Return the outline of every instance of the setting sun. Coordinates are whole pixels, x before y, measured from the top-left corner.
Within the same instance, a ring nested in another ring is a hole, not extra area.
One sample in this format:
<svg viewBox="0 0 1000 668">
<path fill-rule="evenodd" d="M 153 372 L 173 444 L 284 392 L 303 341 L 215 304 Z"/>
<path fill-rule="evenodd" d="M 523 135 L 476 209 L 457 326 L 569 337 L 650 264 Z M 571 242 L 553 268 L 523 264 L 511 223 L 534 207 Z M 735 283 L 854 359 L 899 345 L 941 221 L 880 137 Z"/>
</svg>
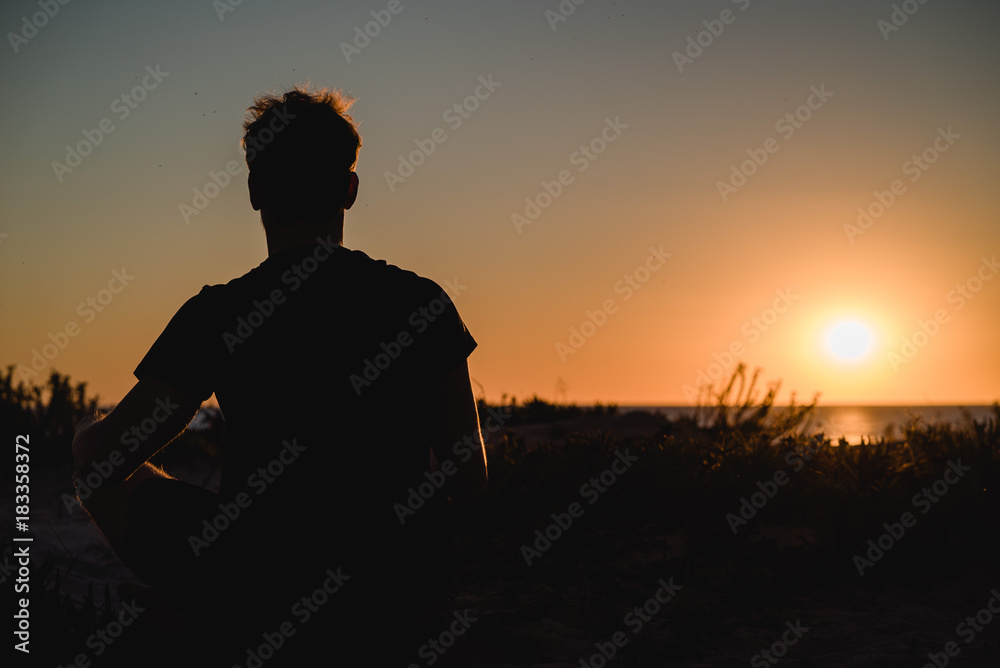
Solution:
<svg viewBox="0 0 1000 668">
<path fill-rule="evenodd" d="M 836 359 L 843 362 L 856 362 L 866 357 L 873 347 L 874 339 L 871 329 L 868 325 L 858 320 L 850 319 L 844 319 L 836 322 L 827 330 L 824 341 L 827 352 Z"/>
</svg>

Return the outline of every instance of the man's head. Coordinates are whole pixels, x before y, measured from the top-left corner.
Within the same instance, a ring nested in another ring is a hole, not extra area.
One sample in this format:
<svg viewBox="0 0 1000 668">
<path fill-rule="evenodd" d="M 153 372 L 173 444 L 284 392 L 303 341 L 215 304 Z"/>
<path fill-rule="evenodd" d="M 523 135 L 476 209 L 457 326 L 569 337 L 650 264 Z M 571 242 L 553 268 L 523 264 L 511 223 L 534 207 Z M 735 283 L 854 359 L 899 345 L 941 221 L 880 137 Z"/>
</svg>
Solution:
<svg viewBox="0 0 1000 668">
<path fill-rule="evenodd" d="M 354 101 L 335 90 L 308 91 L 305 87 L 297 86 L 282 96 L 270 95 L 257 98 L 248 110 L 243 141 L 249 172 L 250 197 L 253 208 L 261 211 L 265 226 L 272 222 L 282 226 L 298 222 L 319 223 L 342 221 L 343 211 L 353 205 L 357 192 L 357 178 L 353 171 L 362 141 L 354 122 L 347 112 Z"/>
</svg>

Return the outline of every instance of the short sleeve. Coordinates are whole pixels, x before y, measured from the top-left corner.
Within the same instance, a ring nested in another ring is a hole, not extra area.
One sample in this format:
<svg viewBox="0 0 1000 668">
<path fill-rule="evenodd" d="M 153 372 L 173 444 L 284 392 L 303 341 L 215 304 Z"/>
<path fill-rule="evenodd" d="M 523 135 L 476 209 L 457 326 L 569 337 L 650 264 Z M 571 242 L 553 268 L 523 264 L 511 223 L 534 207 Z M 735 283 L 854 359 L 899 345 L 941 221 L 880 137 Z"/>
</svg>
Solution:
<svg viewBox="0 0 1000 668">
<path fill-rule="evenodd" d="M 410 324 L 414 326 L 416 339 L 427 337 L 428 344 L 425 350 L 435 370 L 443 373 L 463 364 L 478 345 L 459 314 L 454 303 L 446 291 L 433 281 L 425 279 L 427 284 L 424 290 L 423 306 L 410 317 Z"/>
<path fill-rule="evenodd" d="M 136 378 L 152 377 L 173 386 L 193 400 L 204 402 L 212 395 L 219 366 L 220 334 L 213 315 L 218 312 L 214 305 L 215 290 L 210 286 L 205 286 L 201 292 L 188 300 L 175 314 L 134 371 Z"/>
</svg>

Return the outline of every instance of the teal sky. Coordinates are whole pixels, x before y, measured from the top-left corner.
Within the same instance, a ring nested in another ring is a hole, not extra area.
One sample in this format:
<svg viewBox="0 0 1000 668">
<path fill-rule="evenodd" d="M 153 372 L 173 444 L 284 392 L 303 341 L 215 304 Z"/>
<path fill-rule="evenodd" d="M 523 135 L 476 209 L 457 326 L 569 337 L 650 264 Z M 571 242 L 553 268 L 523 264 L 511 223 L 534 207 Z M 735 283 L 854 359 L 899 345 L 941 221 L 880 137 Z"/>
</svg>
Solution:
<svg viewBox="0 0 1000 668">
<path fill-rule="evenodd" d="M 204 284 L 226 282 L 265 258 L 264 235 L 248 201 L 239 141 L 244 111 L 256 95 L 305 82 L 342 89 L 359 99 L 352 110 L 364 139 L 359 164 L 360 198 L 346 218 L 345 244 L 439 281 L 463 285 L 455 302 L 481 347 L 471 357 L 473 375 L 493 401 L 503 393 L 592 402 L 684 403 L 700 375 L 725 370 L 734 342 L 743 347 L 737 357 L 806 397 L 820 391 L 826 403 L 988 403 L 1000 396 L 1000 280 L 984 279 L 983 260 L 1000 253 L 998 181 L 1000 42 L 996 37 L 1000 6 L 986 2 L 927 0 L 901 26 L 885 37 L 878 21 L 891 21 L 894 2 L 724 0 L 658 3 L 588 0 L 558 24 L 549 22 L 558 0 L 487 2 L 401 1 L 392 15 L 387 1 L 345 3 L 244 1 L 219 17 L 220 2 L 68 2 L 26 41 L 14 37 L 40 4 L 17 0 L 0 8 L 0 70 L 6 102 L 0 189 L 6 211 L 0 226 L 1 363 L 24 365 L 71 321 L 81 330 L 45 364 L 93 385 L 106 401 L 115 401 L 135 382 L 130 373 L 175 310 Z M 871 345 L 857 360 L 824 349 L 824 332 L 843 318 L 863 322 Z M 123 267 L 137 277 L 89 322 L 77 309 Z M 723 201 L 718 184 L 771 137 L 779 148 Z M 440 127 L 445 137 L 405 181 L 390 189 L 385 176 Z M 57 175 L 52 166 L 105 120 L 115 126 L 72 171 Z M 573 179 L 529 226 L 511 220 L 566 169 Z M 229 184 L 187 221 L 181 211 L 233 159 L 240 168 Z M 896 179 L 906 188 L 865 231 L 845 229 Z M 815 88 L 833 93 L 786 139 L 774 124 L 806 103 Z M 651 245 L 672 255 L 628 296 L 614 288 L 646 262 Z M 392 19 L 348 62 L 343 51 L 375 11 Z M 444 112 L 474 94 L 482 78 L 499 84 L 454 128 Z M 744 326 L 767 311 L 781 289 L 800 297 L 764 331 Z M 147 68 L 167 73 L 126 116 L 115 100 L 149 78 Z M 903 171 L 947 129 L 955 138 L 926 170 Z M 617 308 L 577 347 L 571 334 L 610 299 Z M 573 153 L 600 136 L 610 119 L 620 130 L 593 161 Z M 708 46 L 679 72 L 674 55 L 699 36 Z M 913 335 L 942 308 L 947 318 L 926 341 Z M 955 289 L 978 276 L 981 286 L 959 305 Z"/>
</svg>

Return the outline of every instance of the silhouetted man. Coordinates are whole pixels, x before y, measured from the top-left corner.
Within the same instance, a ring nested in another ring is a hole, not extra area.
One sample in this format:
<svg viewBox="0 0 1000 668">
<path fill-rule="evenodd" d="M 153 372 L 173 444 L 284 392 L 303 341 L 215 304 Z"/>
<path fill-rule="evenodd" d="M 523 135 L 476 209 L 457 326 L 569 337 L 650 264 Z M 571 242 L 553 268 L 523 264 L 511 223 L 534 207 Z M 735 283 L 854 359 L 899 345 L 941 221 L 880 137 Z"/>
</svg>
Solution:
<svg viewBox="0 0 1000 668">
<path fill-rule="evenodd" d="M 486 488 L 486 458 L 466 359 L 476 345 L 448 296 L 436 283 L 342 246 L 344 215 L 358 196 L 358 176 L 353 172 L 361 140 L 340 93 L 296 88 L 283 96 L 259 97 L 249 111 L 244 134 L 251 206 L 260 211 L 269 255 L 258 267 L 224 285 L 206 286 L 182 306 L 135 370 L 138 382 L 107 417 L 80 428 L 73 446 L 77 471 L 113 470 L 84 504 L 121 559 L 210 637 L 227 640 L 226 661 L 280 665 L 298 653 L 324 651 L 324 662 L 351 655 L 383 662 L 414 657 L 429 630 L 438 633 L 445 558 L 442 505 L 447 495 L 471 498 Z M 215 393 L 226 421 L 223 472 L 219 495 L 170 478 L 146 461 L 185 428 L 202 402 Z"/>
</svg>

